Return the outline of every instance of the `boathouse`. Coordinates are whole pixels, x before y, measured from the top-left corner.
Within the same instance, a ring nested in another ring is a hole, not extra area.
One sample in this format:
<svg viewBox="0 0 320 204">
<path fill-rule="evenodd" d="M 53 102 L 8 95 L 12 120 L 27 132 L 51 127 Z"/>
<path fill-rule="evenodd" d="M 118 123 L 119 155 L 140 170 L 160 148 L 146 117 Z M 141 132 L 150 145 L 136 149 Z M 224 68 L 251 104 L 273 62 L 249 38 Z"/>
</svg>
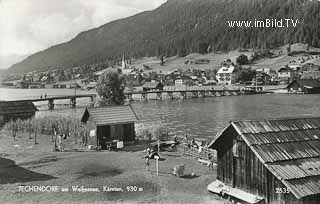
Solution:
<svg viewBox="0 0 320 204">
<path fill-rule="evenodd" d="M 146 82 L 143 86 L 143 91 L 153 91 L 157 90 L 162 91 L 164 86 L 162 83 L 158 82 Z"/>
<path fill-rule="evenodd" d="M 38 110 L 35 105 L 31 102 L 27 101 L 0 101 L 0 128 L 4 126 L 4 124 L 12 120 L 16 120 L 19 119 L 23 120 L 28 119 L 34 116 L 36 111 L 38 111 Z"/>
<path fill-rule="evenodd" d="M 320 93 L 320 81 L 317 79 L 298 79 L 293 81 L 287 86 L 287 88 L 289 93 L 296 93 L 313 94 Z"/>
<path fill-rule="evenodd" d="M 112 142 L 117 140 L 126 143 L 131 142 L 135 140 L 135 122 L 138 118 L 132 106 L 130 105 L 126 105 L 122 106 L 108 106 L 96 108 L 86 108 L 82 114 L 81 121 L 87 127 L 85 128 L 89 130 L 88 135 L 89 135 L 88 144 L 99 147 L 100 145 L 101 149 L 106 149 Z"/>
<path fill-rule="evenodd" d="M 315 118 L 279 119 L 248 121 L 233 121 L 210 143 L 209 147 L 217 151 L 217 180 L 208 186 L 208 190 L 230 198 L 239 199 L 241 203 L 292 204 L 318 204 L 320 200 L 320 117 Z"/>
</svg>

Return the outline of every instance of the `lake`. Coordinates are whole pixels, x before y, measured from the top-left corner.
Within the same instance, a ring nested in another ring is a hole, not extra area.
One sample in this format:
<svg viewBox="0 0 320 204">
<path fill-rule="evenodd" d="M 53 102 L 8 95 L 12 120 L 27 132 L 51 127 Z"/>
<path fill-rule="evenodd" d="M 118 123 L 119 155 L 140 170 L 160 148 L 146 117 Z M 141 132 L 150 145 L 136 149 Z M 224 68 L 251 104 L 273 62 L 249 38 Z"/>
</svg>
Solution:
<svg viewBox="0 0 320 204">
<path fill-rule="evenodd" d="M 320 95 L 298 95 L 276 94 L 264 94 L 262 95 L 254 95 L 234 96 L 216 97 L 200 98 L 184 100 L 172 100 L 140 102 L 134 102 L 133 105 L 138 115 L 141 122 L 146 125 L 159 124 L 164 124 L 168 129 L 171 134 L 183 135 L 186 134 L 199 138 L 212 138 L 228 124 L 230 120 L 255 119 L 286 117 L 320 116 L 320 108 L 319 103 L 320 99 Z M 22 99 L 25 97 L 38 97 L 46 92 L 48 96 L 53 95 L 63 95 L 74 94 L 74 90 L 70 89 L 29 89 L 25 90 L 21 89 L 6 89 L 0 88 L 0 100 Z M 77 99 L 78 108 L 73 110 L 68 108 L 69 100 L 57 102 L 57 110 L 52 112 L 47 110 L 47 103 L 36 103 L 40 110 L 40 114 L 50 114 L 54 113 L 59 114 L 75 114 L 80 115 L 84 107 L 89 104 L 89 99 Z M 93 93 L 86 91 L 77 91 L 77 93 Z"/>
</svg>

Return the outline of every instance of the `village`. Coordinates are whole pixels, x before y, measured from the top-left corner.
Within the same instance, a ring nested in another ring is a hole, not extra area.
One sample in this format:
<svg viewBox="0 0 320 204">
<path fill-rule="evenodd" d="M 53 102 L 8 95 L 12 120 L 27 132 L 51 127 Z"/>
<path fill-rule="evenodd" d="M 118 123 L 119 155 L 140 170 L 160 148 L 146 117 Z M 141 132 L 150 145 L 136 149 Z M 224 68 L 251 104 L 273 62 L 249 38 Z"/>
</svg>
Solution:
<svg viewBox="0 0 320 204">
<path fill-rule="evenodd" d="M 0 146 L 1 162 L 0 168 L 1 198 L 4 202 L 21 202 L 25 199 L 61 203 L 72 201 L 79 203 L 104 202 L 113 203 L 229 203 L 246 203 L 269 204 L 284 203 L 317 204 L 320 199 L 319 158 L 320 154 L 319 117 L 311 117 L 241 120 L 232 120 L 214 137 L 204 140 L 190 136 L 186 133 L 178 135 L 170 132 L 165 125 L 146 126 L 130 101 L 121 105 L 95 106 L 89 105 L 76 114 L 63 115 L 52 112 L 45 116 L 35 117 L 38 110 L 31 99 L 20 101 L 0 101 L 0 137 L 2 142 Z M 180 87 L 208 87 L 212 92 L 219 86 L 230 90 L 234 87 L 267 87 L 275 93 L 294 93 L 311 94 L 320 93 L 320 66 L 307 61 L 317 59 L 319 55 L 299 57 L 299 63 L 293 62 L 284 65 L 276 71 L 267 67 L 261 68 L 253 68 L 245 62 L 249 59 L 242 53 L 234 62 L 230 59 L 221 62 L 218 69 L 211 70 L 191 69 L 175 69 L 169 72 L 155 72 L 143 64 L 144 69 L 136 69 L 124 56 L 117 67 L 124 76 L 127 84 L 126 89 L 143 93 L 155 93 L 170 92 L 168 88 L 184 90 Z M 72 69 L 72 76 L 63 70 L 47 73 L 27 73 L 16 83 L 8 81 L 2 82 L 2 86 L 20 88 L 39 88 L 44 87 L 56 89 L 95 89 L 100 79 L 110 68 L 98 70 L 92 69 L 85 75 L 79 67 Z M 55 186 L 54 194 L 33 191 L 30 186 Z M 187 67 L 189 63 L 208 63 L 204 60 L 183 62 Z M 165 61 L 160 60 L 160 66 L 164 66 Z"/>
<path fill-rule="evenodd" d="M 124 54 L 121 59 L 117 61 L 111 66 L 109 62 L 69 68 L 57 68 L 50 71 L 42 72 L 29 72 L 22 75 L 9 74 L 2 80 L 1 87 L 28 88 L 39 88 L 70 89 L 95 90 L 99 78 L 108 68 L 120 69 L 125 78 L 127 91 L 141 90 L 144 86 L 145 90 L 159 89 L 156 84 L 160 83 L 162 87 L 170 87 L 177 88 L 207 86 L 223 85 L 231 87 L 252 86 L 265 86 L 276 91 L 278 87 L 284 88 L 292 82 L 300 84 L 300 87 L 293 90 L 290 84 L 291 92 L 307 92 L 302 88 L 304 84 L 308 84 L 316 89 L 320 88 L 317 82 L 320 76 L 320 67 L 319 62 L 320 56 L 317 51 L 308 51 L 305 44 L 296 44 L 294 45 L 289 45 L 280 51 L 276 51 L 264 53 L 257 52 L 244 54 L 240 52 L 229 56 L 231 58 L 225 58 L 219 57 L 220 62 L 213 58 L 210 62 L 210 56 L 202 55 L 194 57 L 191 56 L 183 58 L 167 58 L 138 60 L 132 59 Z M 268 65 L 268 63 L 273 60 L 277 60 L 280 62 Z M 288 50 L 287 55 L 283 50 Z M 286 61 L 281 61 L 284 57 Z M 261 62 L 261 57 L 264 57 Z"/>
<path fill-rule="evenodd" d="M 92 0 L 53 1 L 43 0 L 0 0 L 0 204 L 255 204 L 320 204 L 320 0 L 133 0 Z"/>
</svg>

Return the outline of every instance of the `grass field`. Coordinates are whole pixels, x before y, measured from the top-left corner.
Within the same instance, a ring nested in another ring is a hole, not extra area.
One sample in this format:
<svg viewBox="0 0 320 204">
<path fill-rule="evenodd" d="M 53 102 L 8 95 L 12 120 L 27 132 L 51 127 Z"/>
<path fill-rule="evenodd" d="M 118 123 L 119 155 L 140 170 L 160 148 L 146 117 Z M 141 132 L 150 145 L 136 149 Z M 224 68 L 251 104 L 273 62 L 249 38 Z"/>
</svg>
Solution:
<svg viewBox="0 0 320 204">
<path fill-rule="evenodd" d="M 54 152 L 50 136 L 42 135 L 38 137 L 39 144 L 35 145 L 33 140 L 28 139 L 27 135 L 19 134 L 16 141 L 6 133 L 1 133 L 0 138 L 0 197 L 1 203 L 84 203 L 204 203 L 221 204 L 226 202 L 207 192 L 206 188 L 209 183 L 216 179 L 216 170 L 210 170 L 205 166 L 200 165 L 197 161 L 182 156 L 180 152 L 161 152 L 162 159 L 159 163 L 159 176 L 156 175 L 155 168 L 155 162 L 151 159 L 150 168 L 151 172 L 147 172 L 144 159 L 144 154 L 141 150 L 145 147 L 146 144 L 131 146 L 122 151 L 114 152 L 103 152 L 87 151 L 70 138 L 65 143 L 65 152 Z M 18 192 L 18 185 L 56 186 L 69 188 L 69 192 L 35 192 Z M 172 169 L 176 164 L 186 164 L 186 176 L 182 178 L 175 177 L 171 175 Z M 88 192 L 84 193 L 76 192 L 72 192 L 72 186 L 76 185 L 94 188 L 99 188 L 102 192 Z M 112 188 L 122 188 L 124 192 L 103 192 L 103 186 L 108 186 Z M 139 191 L 133 192 L 127 191 L 127 186 L 136 186 Z M 195 172 L 195 176 L 189 176 Z"/>
</svg>

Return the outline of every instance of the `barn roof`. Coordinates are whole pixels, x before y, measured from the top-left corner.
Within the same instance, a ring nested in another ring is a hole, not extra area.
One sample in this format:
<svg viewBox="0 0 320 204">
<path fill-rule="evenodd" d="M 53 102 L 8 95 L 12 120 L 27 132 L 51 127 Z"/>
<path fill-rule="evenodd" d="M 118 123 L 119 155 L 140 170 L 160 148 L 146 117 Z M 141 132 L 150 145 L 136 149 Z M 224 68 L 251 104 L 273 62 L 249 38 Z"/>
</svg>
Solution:
<svg viewBox="0 0 320 204">
<path fill-rule="evenodd" d="M 27 101 L 0 101 L 0 113 L 1 115 L 12 114 L 29 113 L 33 113 L 38 110 L 35 105 L 31 102 Z"/>
<path fill-rule="evenodd" d="M 232 121 L 230 125 L 226 128 L 211 142 L 210 147 L 215 148 L 219 140 L 221 139 L 228 128 L 233 127 L 253 152 L 271 173 L 276 177 L 294 194 L 296 198 L 300 198 L 311 195 L 320 194 L 320 117 L 315 117 L 311 118 L 295 118 L 248 121 Z"/>
<path fill-rule="evenodd" d="M 132 106 L 130 105 L 126 105 L 122 106 L 108 106 L 96 108 L 86 108 L 81 118 L 81 121 L 84 122 L 88 121 L 89 117 L 92 117 L 93 120 L 96 125 L 100 125 L 117 124 L 123 123 L 134 122 L 138 120 L 138 118 Z"/>
</svg>

